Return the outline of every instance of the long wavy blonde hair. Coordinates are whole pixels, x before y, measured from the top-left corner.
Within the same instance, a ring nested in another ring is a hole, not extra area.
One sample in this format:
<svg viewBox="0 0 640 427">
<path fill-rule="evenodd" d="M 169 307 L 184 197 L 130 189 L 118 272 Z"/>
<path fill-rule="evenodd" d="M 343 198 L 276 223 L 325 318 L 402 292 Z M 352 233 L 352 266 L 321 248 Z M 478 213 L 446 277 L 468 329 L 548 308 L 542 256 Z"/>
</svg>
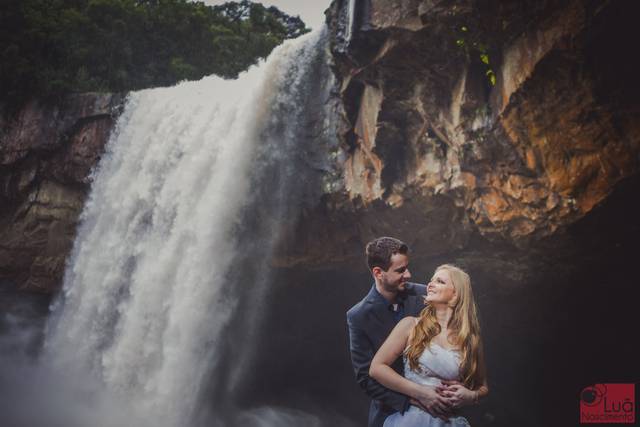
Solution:
<svg viewBox="0 0 640 427">
<path fill-rule="evenodd" d="M 448 325 L 450 342 L 459 349 L 461 357 L 460 370 L 461 382 L 468 388 L 472 390 L 481 386 L 485 379 L 485 367 L 476 306 L 471 288 L 471 281 L 469 275 L 461 269 L 453 265 L 445 264 L 436 268 L 436 273 L 441 270 L 446 270 L 449 274 L 457 295 L 450 303 L 450 307 L 454 310 Z M 418 360 L 420 356 L 430 344 L 432 339 L 441 332 L 441 327 L 437 321 L 434 306 L 428 303 L 421 312 L 405 353 L 411 369 L 415 371 L 420 371 Z"/>
</svg>

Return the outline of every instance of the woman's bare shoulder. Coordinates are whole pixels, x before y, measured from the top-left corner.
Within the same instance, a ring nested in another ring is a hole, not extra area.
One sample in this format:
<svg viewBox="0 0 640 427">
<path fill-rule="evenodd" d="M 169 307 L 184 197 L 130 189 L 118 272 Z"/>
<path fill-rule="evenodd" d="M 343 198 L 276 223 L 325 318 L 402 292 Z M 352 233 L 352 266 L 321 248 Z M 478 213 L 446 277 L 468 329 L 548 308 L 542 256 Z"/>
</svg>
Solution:
<svg viewBox="0 0 640 427">
<path fill-rule="evenodd" d="M 403 329 L 409 341 L 412 340 L 414 333 L 414 329 L 417 324 L 418 324 L 419 318 L 417 317 L 411 316 L 407 316 L 400 321 L 404 322 Z"/>
<path fill-rule="evenodd" d="M 397 327 L 402 329 L 405 330 L 412 330 L 415 325 L 416 325 L 418 321 L 418 317 L 408 316 L 406 317 L 405 317 L 399 321 Z"/>
</svg>

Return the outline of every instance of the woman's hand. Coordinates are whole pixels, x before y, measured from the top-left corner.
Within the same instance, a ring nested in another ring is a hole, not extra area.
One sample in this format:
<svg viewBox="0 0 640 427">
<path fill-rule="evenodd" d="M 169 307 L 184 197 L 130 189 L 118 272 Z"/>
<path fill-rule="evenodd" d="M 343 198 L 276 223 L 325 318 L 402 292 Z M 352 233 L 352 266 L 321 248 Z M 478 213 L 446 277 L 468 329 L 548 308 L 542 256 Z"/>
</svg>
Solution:
<svg viewBox="0 0 640 427">
<path fill-rule="evenodd" d="M 418 386 L 417 391 L 414 397 L 416 401 L 420 404 L 419 406 L 435 417 L 440 418 L 446 422 L 451 414 L 451 404 L 448 398 L 438 393 L 435 388 L 427 386 Z"/>
<path fill-rule="evenodd" d="M 436 390 L 440 396 L 444 397 L 451 407 L 456 408 L 473 404 L 477 401 L 477 391 L 473 391 L 465 387 L 464 385 L 457 381 L 450 381 L 442 380 L 442 386 L 437 388 Z"/>
</svg>

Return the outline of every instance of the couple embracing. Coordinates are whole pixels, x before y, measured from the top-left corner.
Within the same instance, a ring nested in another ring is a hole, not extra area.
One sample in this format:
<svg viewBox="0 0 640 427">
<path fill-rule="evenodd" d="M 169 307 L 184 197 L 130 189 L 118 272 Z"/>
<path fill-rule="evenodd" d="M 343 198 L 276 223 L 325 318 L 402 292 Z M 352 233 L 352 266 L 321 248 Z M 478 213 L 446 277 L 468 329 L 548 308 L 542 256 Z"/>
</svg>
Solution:
<svg viewBox="0 0 640 427">
<path fill-rule="evenodd" d="M 374 284 L 366 297 L 347 312 L 351 358 L 357 382 L 372 399 L 369 414 L 368 427 L 469 426 L 467 419 L 456 414 L 457 408 L 476 403 L 488 393 L 478 318 L 468 274 L 455 266 L 446 264 L 438 267 L 427 286 L 408 282 L 410 278 L 408 246 L 399 240 L 382 236 L 366 245 L 367 264 L 374 278 Z"/>
</svg>

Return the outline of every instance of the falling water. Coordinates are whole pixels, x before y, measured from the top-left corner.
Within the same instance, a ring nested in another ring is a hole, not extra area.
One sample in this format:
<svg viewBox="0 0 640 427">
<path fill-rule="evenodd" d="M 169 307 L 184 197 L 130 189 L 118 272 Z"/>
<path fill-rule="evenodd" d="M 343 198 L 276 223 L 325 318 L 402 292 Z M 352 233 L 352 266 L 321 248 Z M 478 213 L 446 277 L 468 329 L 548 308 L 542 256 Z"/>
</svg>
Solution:
<svg viewBox="0 0 640 427">
<path fill-rule="evenodd" d="M 153 425 L 186 426 L 204 399 L 203 390 L 213 387 L 216 399 L 224 398 L 235 381 L 216 371 L 227 350 L 225 333 L 233 322 L 251 322 L 257 312 L 237 313 L 238 302 L 264 293 L 268 278 L 268 260 L 282 228 L 294 222 L 299 206 L 319 188 L 326 168 L 321 152 L 332 142 L 326 102 L 330 85 L 325 56 L 326 33 L 324 29 L 278 46 L 266 61 L 235 80 L 223 80 L 214 76 L 169 87 L 131 93 L 94 176 L 91 192 L 83 212 L 76 242 L 66 271 L 63 294 L 54 306 L 46 343 L 46 357 L 57 370 L 76 376 L 86 375 L 99 384 L 99 392 L 129 403 L 133 412 Z M 236 345 L 247 349 L 249 336 L 236 337 Z M 226 389 L 217 389 L 213 379 L 217 378 Z M 93 425 L 107 424 L 96 419 Z"/>
<path fill-rule="evenodd" d="M 355 4 L 356 0 L 348 0 L 347 14 L 345 32 L 345 38 L 347 45 L 351 40 L 352 36 L 354 28 L 353 29 L 354 24 L 355 10 Z"/>
</svg>

